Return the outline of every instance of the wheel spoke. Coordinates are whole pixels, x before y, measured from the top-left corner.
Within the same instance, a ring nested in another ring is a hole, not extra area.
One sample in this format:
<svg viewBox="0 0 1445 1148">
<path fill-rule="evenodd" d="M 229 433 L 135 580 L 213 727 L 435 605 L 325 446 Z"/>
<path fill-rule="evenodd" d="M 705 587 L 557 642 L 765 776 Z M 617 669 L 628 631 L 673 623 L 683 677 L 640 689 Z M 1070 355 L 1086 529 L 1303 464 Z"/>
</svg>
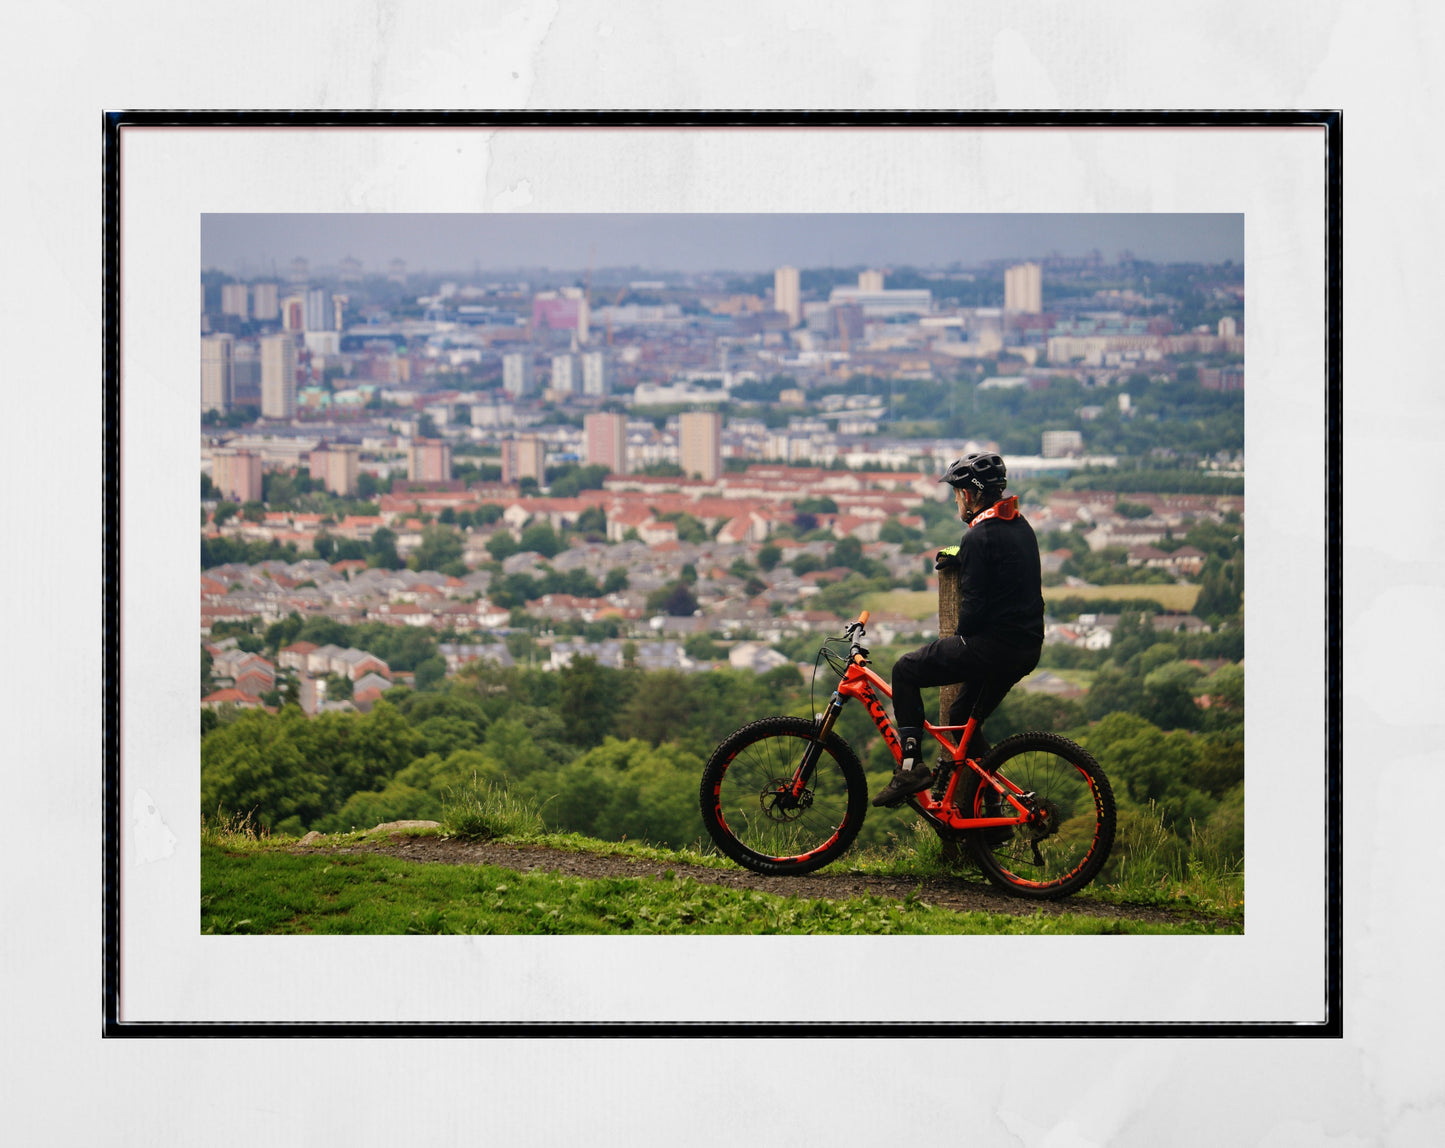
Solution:
<svg viewBox="0 0 1445 1148">
<path fill-rule="evenodd" d="M 866 786 L 856 759 L 843 743 L 835 738 L 818 750 L 814 769 L 798 788 L 799 772 L 806 752 L 815 746 L 812 723 L 803 718 L 767 719 L 739 731 L 721 745 L 706 768 L 701 796 L 705 824 L 721 849 L 736 860 L 765 872 L 802 872 L 824 863 L 849 844 L 862 818 L 861 806 L 866 803 Z"/>
<path fill-rule="evenodd" d="M 1114 823 L 1112 796 L 1099 768 L 1085 752 L 1067 740 L 1049 735 L 1019 735 L 1013 747 L 1000 747 L 998 772 L 1029 797 L 1022 799 L 1032 812 L 1028 824 L 977 833 L 975 852 L 991 880 L 1028 896 L 1059 896 L 1085 885 L 1100 867 L 1113 839 Z M 975 794 L 974 811 L 977 816 L 997 815 L 997 798 L 990 786 L 980 786 Z"/>
</svg>

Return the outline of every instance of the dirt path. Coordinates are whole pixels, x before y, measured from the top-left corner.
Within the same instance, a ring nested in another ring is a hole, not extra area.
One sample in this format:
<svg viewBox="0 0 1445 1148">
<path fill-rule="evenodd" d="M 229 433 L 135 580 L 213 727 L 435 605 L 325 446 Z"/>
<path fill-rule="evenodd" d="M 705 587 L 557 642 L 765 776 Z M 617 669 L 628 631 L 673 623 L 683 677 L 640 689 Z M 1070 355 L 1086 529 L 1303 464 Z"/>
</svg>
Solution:
<svg viewBox="0 0 1445 1148">
<path fill-rule="evenodd" d="M 739 868 L 724 869 L 658 862 L 625 856 L 582 853 L 542 846 L 472 843 L 437 837 L 414 837 L 382 843 L 367 843 L 339 848 L 337 852 L 373 852 L 412 861 L 451 864 L 487 864 L 519 871 L 555 872 L 581 878 L 659 878 L 668 873 L 726 887 L 813 899 L 843 900 L 865 894 L 902 899 L 913 893 L 931 906 L 958 911 L 981 911 L 1027 916 L 1034 913 L 1082 915 L 1147 922 L 1178 923 L 1181 915 L 1154 907 L 1109 905 L 1081 893 L 1060 902 L 1031 902 L 1002 893 L 980 877 L 901 878 L 827 871 L 796 877 L 767 877 Z"/>
</svg>

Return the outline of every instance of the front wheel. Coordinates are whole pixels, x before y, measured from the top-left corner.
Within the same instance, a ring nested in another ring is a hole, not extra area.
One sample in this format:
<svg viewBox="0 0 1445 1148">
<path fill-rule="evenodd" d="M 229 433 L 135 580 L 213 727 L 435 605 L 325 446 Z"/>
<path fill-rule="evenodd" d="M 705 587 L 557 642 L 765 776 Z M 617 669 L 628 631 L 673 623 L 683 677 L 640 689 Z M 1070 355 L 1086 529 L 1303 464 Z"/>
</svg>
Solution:
<svg viewBox="0 0 1445 1148">
<path fill-rule="evenodd" d="M 717 747 L 704 769 L 700 790 L 701 815 L 712 839 L 723 853 L 746 868 L 768 875 L 797 875 L 814 871 L 841 855 L 858 835 L 867 807 L 867 783 L 855 752 L 834 732 L 818 746 L 816 724 L 806 718 L 779 716 L 759 720 L 737 730 Z M 794 783 L 807 750 L 817 747 L 815 768 L 798 793 Z"/>
<path fill-rule="evenodd" d="M 1012 784 L 1014 796 L 1031 809 L 1033 819 L 1028 824 L 970 831 L 969 844 L 985 875 L 998 886 L 1018 896 L 1042 900 L 1062 898 L 1086 886 L 1103 867 L 1114 840 L 1116 821 L 1115 803 L 1108 780 L 1092 756 L 1079 745 L 1063 737 L 1045 733 L 1025 733 L 1010 737 L 992 749 L 980 765 Z M 973 774 L 959 786 L 958 805 L 972 817 L 1010 816 L 1017 811 L 992 787 Z"/>
</svg>

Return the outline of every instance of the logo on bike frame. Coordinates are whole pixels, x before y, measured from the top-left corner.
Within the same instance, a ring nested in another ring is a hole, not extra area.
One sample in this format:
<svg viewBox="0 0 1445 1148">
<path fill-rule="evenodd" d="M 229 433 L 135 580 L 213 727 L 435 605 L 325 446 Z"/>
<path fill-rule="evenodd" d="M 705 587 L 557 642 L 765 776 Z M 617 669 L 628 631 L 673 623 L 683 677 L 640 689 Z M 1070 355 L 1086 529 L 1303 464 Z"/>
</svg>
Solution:
<svg viewBox="0 0 1445 1148">
<path fill-rule="evenodd" d="M 883 707 L 870 687 L 864 684 L 861 689 L 859 695 L 882 735 L 895 753 L 895 757 L 901 757 L 901 745 Z"/>
</svg>

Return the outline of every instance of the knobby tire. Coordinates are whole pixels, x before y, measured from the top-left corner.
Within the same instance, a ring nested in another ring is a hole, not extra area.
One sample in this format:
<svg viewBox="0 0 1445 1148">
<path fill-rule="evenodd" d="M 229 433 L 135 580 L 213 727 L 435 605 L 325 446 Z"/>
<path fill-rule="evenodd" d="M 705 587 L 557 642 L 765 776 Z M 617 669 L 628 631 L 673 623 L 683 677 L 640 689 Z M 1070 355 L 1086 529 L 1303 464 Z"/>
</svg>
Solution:
<svg viewBox="0 0 1445 1148">
<path fill-rule="evenodd" d="M 994 884 L 1017 896 L 1041 901 L 1065 897 L 1088 885 L 1105 865 L 1116 834 L 1116 807 L 1109 782 L 1093 757 L 1078 744 L 1054 734 L 1033 732 L 1014 735 L 992 748 L 980 764 L 990 773 L 999 773 L 1026 793 L 1033 792 L 1049 806 L 1049 822 L 1041 827 L 1023 825 L 968 831 L 967 841 L 982 871 Z M 960 781 L 955 800 L 967 817 L 1000 816 L 998 793 L 971 772 Z M 1005 816 L 1014 810 L 1005 802 Z"/>
<path fill-rule="evenodd" d="M 802 801 L 780 800 L 779 791 L 794 775 L 808 745 L 817 742 L 817 723 L 801 717 L 777 716 L 758 720 L 737 730 L 716 748 L 703 771 L 699 804 L 706 829 L 721 852 L 743 866 L 765 875 L 800 875 L 819 869 L 844 853 L 858 835 L 867 809 L 867 785 L 861 763 L 846 742 L 834 732 L 822 744 L 815 773 Z"/>
</svg>

